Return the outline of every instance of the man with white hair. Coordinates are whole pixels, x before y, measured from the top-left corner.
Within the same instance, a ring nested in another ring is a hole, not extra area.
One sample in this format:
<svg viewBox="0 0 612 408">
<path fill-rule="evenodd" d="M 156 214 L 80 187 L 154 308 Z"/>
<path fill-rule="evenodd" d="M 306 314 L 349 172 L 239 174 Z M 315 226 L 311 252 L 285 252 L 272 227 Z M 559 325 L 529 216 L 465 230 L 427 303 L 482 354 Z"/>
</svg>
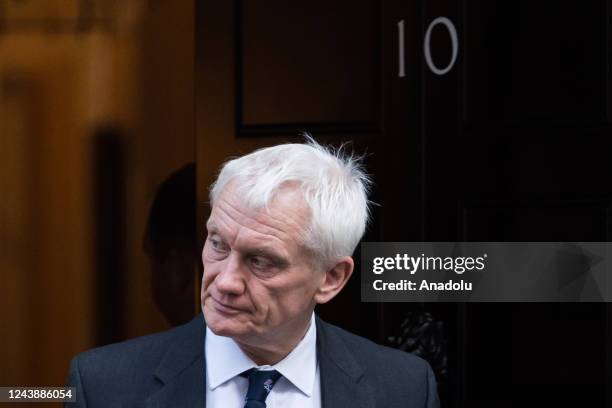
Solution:
<svg viewBox="0 0 612 408">
<path fill-rule="evenodd" d="M 70 385 L 77 387 L 77 406 L 86 407 L 110 406 L 259 408 L 300 407 L 316 408 L 357 407 L 413 407 L 433 408 L 439 405 L 434 375 L 426 362 L 410 354 L 378 345 L 322 321 L 314 313 L 315 306 L 330 301 L 342 290 L 354 270 L 352 254 L 364 232 L 368 218 L 367 177 L 354 157 L 323 147 L 310 138 L 306 144 L 286 144 L 262 149 L 225 163 L 209 194 L 212 210 L 206 225 L 208 231 L 202 255 L 204 270 L 201 299 L 203 313 L 185 325 L 166 332 L 100 348 L 77 356 L 71 363 Z"/>
</svg>

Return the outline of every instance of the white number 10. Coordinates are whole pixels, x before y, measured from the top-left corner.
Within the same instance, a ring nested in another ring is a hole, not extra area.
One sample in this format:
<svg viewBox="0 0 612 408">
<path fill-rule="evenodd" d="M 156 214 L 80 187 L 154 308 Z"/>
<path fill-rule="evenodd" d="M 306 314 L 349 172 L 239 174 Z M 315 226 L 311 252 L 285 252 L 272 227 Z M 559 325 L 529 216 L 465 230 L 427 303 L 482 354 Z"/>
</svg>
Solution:
<svg viewBox="0 0 612 408">
<path fill-rule="evenodd" d="M 436 17 L 429 25 L 426 31 L 423 45 L 425 62 L 430 70 L 437 75 L 444 75 L 452 69 L 457 59 L 459 46 L 457 30 L 451 20 L 445 17 Z M 430 44 L 431 33 L 434 27 L 439 24 L 445 26 L 451 39 L 452 53 L 451 59 L 447 66 L 443 68 L 438 68 L 432 60 Z M 404 25 L 404 20 L 400 20 L 397 24 L 398 28 L 398 77 L 402 78 L 405 77 Z"/>
</svg>

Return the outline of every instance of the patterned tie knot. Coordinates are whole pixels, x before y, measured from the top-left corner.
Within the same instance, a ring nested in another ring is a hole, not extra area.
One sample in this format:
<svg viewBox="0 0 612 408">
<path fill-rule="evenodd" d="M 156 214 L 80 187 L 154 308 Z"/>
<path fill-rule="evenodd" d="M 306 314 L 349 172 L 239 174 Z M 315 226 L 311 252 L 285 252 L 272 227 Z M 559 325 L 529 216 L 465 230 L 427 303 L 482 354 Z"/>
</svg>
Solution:
<svg viewBox="0 0 612 408">
<path fill-rule="evenodd" d="M 240 375 L 249 378 L 249 386 L 245 401 L 245 408 L 258 407 L 265 407 L 265 400 L 277 381 L 282 375 L 275 370 L 258 370 L 254 368 Z"/>
</svg>

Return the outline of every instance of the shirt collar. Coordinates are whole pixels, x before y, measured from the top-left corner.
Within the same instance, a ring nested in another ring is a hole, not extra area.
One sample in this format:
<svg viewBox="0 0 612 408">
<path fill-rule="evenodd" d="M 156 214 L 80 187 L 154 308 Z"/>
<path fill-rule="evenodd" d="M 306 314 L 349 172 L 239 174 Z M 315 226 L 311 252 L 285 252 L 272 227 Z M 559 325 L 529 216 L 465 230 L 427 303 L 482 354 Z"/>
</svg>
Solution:
<svg viewBox="0 0 612 408">
<path fill-rule="evenodd" d="M 207 326 L 205 341 L 206 373 L 209 388 L 213 390 L 222 384 L 230 380 L 245 371 L 252 368 L 267 369 L 274 369 L 281 373 L 284 377 L 302 392 L 308 396 L 312 394 L 316 377 L 317 364 L 316 349 L 316 326 L 313 312 L 308 330 L 305 335 L 295 348 L 282 360 L 273 366 L 257 366 L 239 347 L 231 338 L 216 335 Z"/>
</svg>

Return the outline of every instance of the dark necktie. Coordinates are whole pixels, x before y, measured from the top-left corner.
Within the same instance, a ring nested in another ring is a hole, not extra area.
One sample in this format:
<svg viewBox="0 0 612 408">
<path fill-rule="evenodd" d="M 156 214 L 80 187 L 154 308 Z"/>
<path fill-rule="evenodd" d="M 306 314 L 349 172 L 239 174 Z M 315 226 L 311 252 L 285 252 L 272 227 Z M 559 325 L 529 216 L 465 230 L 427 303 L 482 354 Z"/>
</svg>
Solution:
<svg viewBox="0 0 612 408">
<path fill-rule="evenodd" d="M 275 370 L 258 370 L 254 368 L 241 374 L 241 376 L 249 378 L 249 386 L 245 400 L 245 404 L 244 408 L 266 408 L 265 400 L 272 389 L 273 386 L 282 375 Z"/>
</svg>

